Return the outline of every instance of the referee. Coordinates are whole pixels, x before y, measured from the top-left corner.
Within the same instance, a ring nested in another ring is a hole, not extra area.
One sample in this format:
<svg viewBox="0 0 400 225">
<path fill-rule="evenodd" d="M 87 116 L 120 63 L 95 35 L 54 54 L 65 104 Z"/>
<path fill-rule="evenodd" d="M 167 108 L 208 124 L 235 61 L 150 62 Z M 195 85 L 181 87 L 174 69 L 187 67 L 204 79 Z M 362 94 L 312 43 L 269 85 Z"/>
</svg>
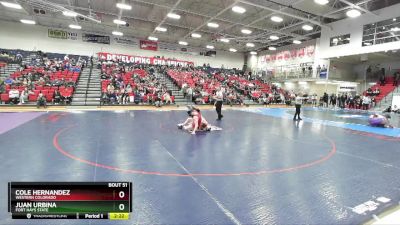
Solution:
<svg viewBox="0 0 400 225">
<path fill-rule="evenodd" d="M 214 97 L 215 101 L 216 111 L 218 115 L 218 116 L 217 120 L 221 120 L 223 116 L 221 112 L 223 103 L 223 93 L 221 89 L 222 88 L 218 88 L 216 93 Z"/>
<path fill-rule="evenodd" d="M 301 108 L 303 98 L 298 95 L 296 95 L 295 100 L 295 105 L 296 111 L 293 119 L 294 121 L 299 120 L 303 120 L 300 118 Z M 299 119 L 296 119 L 296 115 L 297 117 Z"/>
</svg>

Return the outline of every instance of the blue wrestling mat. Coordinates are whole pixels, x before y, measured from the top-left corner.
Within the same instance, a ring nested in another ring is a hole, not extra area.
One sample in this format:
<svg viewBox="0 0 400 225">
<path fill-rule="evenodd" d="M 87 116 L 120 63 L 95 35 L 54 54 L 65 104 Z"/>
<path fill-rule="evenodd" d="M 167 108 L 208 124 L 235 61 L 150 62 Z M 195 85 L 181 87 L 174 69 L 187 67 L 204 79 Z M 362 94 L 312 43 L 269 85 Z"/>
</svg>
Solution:
<svg viewBox="0 0 400 225">
<path fill-rule="evenodd" d="M 223 121 L 215 121 L 217 115 L 213 110 L 201 112 L 211 124 L 224 129 L 217 132 L 207 132 L 197 135 L 191 135 L 176 128 L 176 124 L 185 120 L 186 111 L 91 111 L 55 112 L 40 114 L 0 113 L 0 118 L 21 117 L 21 123 L 5 126 L 0 135 L 1 182 L 0 189 L 0 225 L 41 224 L 118 224 L 122 225 L 143 224 L 316 224 L 359 224 L 372 218 L 376 214 L 398 204 L 400 197 L 400 166 L 399 129 L 370 128 L 364 124 L 368 114 L 334 111 L 304 110 L 304 121 L 292 122 L 293 111 L 289 109 L 258 109 L 246 108 L 241 111 L 225 110 Z M 128 181 L 133 183 L 133 211 L 129 221 L 93 221 L 12 220 L 7 212 L 7 185 L 8 181 Z"/>
</svg>

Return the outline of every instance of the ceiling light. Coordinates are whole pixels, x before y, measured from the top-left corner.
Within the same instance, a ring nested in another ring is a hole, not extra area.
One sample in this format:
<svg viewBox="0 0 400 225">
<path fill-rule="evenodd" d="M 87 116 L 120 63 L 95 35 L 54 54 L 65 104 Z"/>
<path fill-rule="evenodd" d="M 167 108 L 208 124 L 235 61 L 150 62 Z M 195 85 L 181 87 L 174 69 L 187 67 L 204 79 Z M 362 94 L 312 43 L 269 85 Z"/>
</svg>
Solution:
<svg viewBox="0 0 400 225">
<path fill-rule="evenodd" d="M 247 43 L 246 46 L 249 47 L 255 47 L 255 44 L 253 43 Z"/>
<path fill-rule="evenodd" d="M 28 20 L 22 19 L 20 21 L 21 23 L 33 25 L 37 23 L 36 22 L 32 20 Z"/>
<path fill-rule="evenodd" d="M 229 51 L 233 52 L 237 52 L 237 50 L 233 48 L 230 48 Z"/>
<path fill-rule="evenodd" d="M 280 38 L 278 36 L 272 35 L 270 37 L 271 40 L 278 40 Z"/>
<path fill-rule="evenodd" d="M 126 25 L 126 22 L 122 20 L 116 19 L 115 19 L 112 21 L 116 24 L 121 25 Z"/>
<path fill-rule="evenodd" d="M 252 31 L 247 29 L 243 29 L 240 31 L 244 34 L 251 34 L 252 32 Z"/>
<path fill-rule="evenodd" d="M 251 51 L 250 54 L 253 55 L 257 55 L 257 52 L 253 51 Z"/>
<path fill-rule="evenodd" d="M 274 51 L 276 50 L 276 47 L 271 46 L 270 45 L 269 50 Z"/>
<path fill-rule="evenodd" d="M 325 5 L 329 3 L 329 0 L 314 0 L 314 2 L 321 5 Z"/>
<path fill-rule="evenodd" d="M 191 36 L 194 38 L 201 38 L 202 36 L 200 34 L 196 33 L 192 33 Z"/>
<path fill-rule="evenodd" d="M 165 32 L 167 31 L 167 28 L 161 27 L 156 27 L 155 29 L 156 31 Z"/>
<path fill-rule="evenodd" d="M 116 6 L 118 8 L 127 10 L 131 10 L 132 8 L 132 6 L 122 3 L 117 3 Z"/>
<path fill-rule="evenodd" d="M 400 28 L 398 27 L 393 27 L 395 28 L 391 28 L 391 31 L 397 32 L 400 31 Z"/>
<path fill-rule="evenodd" d="M 217 28 L 219 27 L 219 24 L 211 22 L 207 24 L 208 27 Z"/>
<path fill-rule="evenodd" d="M 221 38 L 220 41 L 225 43 L 229 43 L 230 41 L 230 40 L 225 38 Z"/>
<path fill-rule="evenodd" d="M 279 23 L 283 21 L 283 18 L 278 16 L 272 16 L 271 19 L 274 23 L 275 22 Z"/>
<path fill-rule="evenodd" d="M 237 13 L 242 14 L 246 12 L 246 9 L 242 7 L 238 6 L 234 6 L 232 9 L 232 11 L 236 12 Z"/>
<path fill-rule="evenodd" d="M 188 45 L 188 43 L 184 41 L 179 41 L 180 46 L 181 45 L 186 45 L 184 46 Z"/>
<path fill-rule="evenodd" d="M 179 19 L 182 17 L 180 15 L 173 13 L 169 13 L 168 12 L 167 17 L 174 19 Z"/>
<path fill-rule="evenodd" d="M 69 17 L 76 17 L 78 14 L 76 12 L 70 11 L 63 11 L 63 15 Z"/>
<path fill-rule="evenodd" d="M 313 30 L 313 27 L 311 25 L 305 24 L 307 25 L 303 25 L 302 28 L 304 30 L 309 31 Z"/>
<path fill-rule="evenodd" d="M 214 46 L 210 45 L 207 45 L 206 48 L 209 49 L 214 49 Z"/>
<path fill-rule="evenodd" d="M 17 9 L 22 9 L 22 6 L 20 4 L 8 2 L 2 2 L 4 1 L 0 2 L 3 6 L 10 8 Z"/>
<path fill-rule="evenodd" d="M 112 34 L 116 36 L 123 36 L 123 33 L 119 31 L 113 31 Z"/>
<path fill-rule="evenodd" d="M 359 10 L 355 9 L 350 9 L 352 10 L 348 10 L 346 13 L 347 16 L 351 18 L 353 18 L 357 17 L 361 15 L 361 12 Z"/>
<path fill-rule="evenodd" d="M 148 39 L 149 40 L 154 41 L 158 41 L 158 38 L 153 36 L 149 36 Z"/>
<path fill-rule="evenodd" d="M 296 44 L 301 44 L 302 42 L 298 40 L 293 40 L 293 43 Z"/>
<path fill-rule="evenodd" d="M 79 29 L 83 28 L 79 25 L 77 25 L 72 24 L 68 26 L 70 27 L 68 28 L 75 29 Z"/>
</svg>

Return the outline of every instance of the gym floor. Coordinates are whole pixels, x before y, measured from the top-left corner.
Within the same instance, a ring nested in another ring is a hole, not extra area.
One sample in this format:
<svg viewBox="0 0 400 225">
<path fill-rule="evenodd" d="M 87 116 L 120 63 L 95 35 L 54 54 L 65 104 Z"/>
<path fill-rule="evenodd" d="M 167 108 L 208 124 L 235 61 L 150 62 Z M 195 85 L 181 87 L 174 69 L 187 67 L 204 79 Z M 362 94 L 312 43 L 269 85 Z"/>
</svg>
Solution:
<svg viewBox="0 0 400 225">
<path fill-rule="evenodd" d="M 212 110 L 204 110 L 203 115 L 210 123 L 224 129 L 192 135 L 176 128 L 176 124 L 186 119 L 186 112 L 182 110 L 172 111 L 126 110 L 100 111 L 34 112 L 0 113 L 0 172 L 0 203 L 0 225 L 39 224 L 54 224 L 54 221 L 30 221 L 12 220 L 7 211 L 7 181 L 133 181 L 133 210 L 130 221 L 90 221 L 91 224 L 271 224 L 361 224 L 371 219 L 374 214 L 378 214 L 396 205 L 400 200 L 400 147 L 400 129 L 373 128 L 366 126 L 368 114 L 360 112 L 311 109 L 303 109 L 303 121 L 292 122 L 293 109 L 244 108 L 237 110 L 223 110 L 224 117 L 222 121 L 215 121 L 216 113 Z M 61 221 L 56 224 L 82 224 L 82 221 Z M 397 128 L 400 124 L 397 116 L 391 119 Z"/>
</svg>

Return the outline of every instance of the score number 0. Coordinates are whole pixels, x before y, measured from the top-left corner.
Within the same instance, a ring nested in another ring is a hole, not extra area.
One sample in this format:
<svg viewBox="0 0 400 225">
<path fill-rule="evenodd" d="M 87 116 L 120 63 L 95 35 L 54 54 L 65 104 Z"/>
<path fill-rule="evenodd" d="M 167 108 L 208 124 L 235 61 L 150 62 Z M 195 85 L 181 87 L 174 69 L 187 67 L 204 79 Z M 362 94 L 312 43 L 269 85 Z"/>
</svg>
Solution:
<svg viewBox="0 0 400 225">
<path fill-rule="evenodd" d="M 120 191 L 118 195 L 119 197 L 119 198 L 123 199 L 125 196 L 125 192 L 124 191 Z M 119 210 L 122 211 L 125 209 L 125 205 L 123 204 L 119 204 Z"/>
</svg>

